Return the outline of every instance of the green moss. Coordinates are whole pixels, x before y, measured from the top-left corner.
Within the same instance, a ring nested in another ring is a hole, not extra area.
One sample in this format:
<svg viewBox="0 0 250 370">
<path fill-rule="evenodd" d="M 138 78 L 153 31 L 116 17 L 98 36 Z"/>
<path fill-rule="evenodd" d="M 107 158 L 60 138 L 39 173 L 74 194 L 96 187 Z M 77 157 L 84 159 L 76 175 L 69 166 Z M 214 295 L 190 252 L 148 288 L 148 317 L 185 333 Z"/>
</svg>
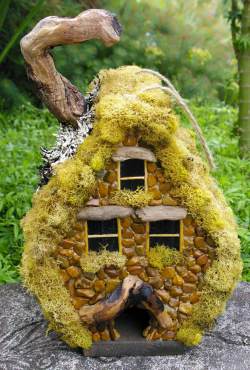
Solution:
<svg viewBox="0 0 250 370">
<path fill-rule="evenodd" d="M 90 348 L 92 343 L 92 337 L 90 332 L 82 324 L 78 315 L 71 302 L 69 294 L 66 288 L 65 288 L 54 260 L 48 259 L 42 264 L 38 266 L 35 261 L 26 256 L 23 260 L 22 273 L 25 285 L 29 287 L 29 290 L 37 296 L 41 305 L 45 317 L 50 321 L 49 328 L 57 331 L 61 336 L 63 340 L 67 342 L 70 346 L 75 347 Z"/>
<path fill-rule="evenodd" d="M 149 203 L 153 198 L 153 194 L 149 192 L 148 192 L 141 188 L 137 188 L 135 191 L 125 190 L 120 190 L 113 193 L 110 200 L 113 204 L 124 206 L 129 206 L 134 208 L 138 208 L 143 207 L 148 205 Z"/>
<path fill-rule="evenodd" d="M 99 252 L 89 251 L 88 255 L 83 255 L 81 258 L 80 262 L 82 270 L 86 272 L 96 273 L 97 272 L 103 267 L 112 265 L 121 268 L 125 266 L 126 260 L 127 260 L 125 256 L 117 252 L 112 252 L 108 251 L 105 247 L 100 251 Z"/>
<path fill-rule="evenodd" d="M 198 344 L 197 335 L 212 324 L 214 320 L 223 310 L 226 302 L 240 277 L 242 267 L 239 241 L 237 237 L 237 227 L 231 210 L 227 205 L 222 194 L 196 150 L 193 133 L 179 126 L 179 122 L 171 108 L 169 96 L 160 90 L 152 90 L 141 93 L 142 88 L 160 82 L 155 76 L 137 73 L 140 69 L 134 66 L 100 72 L 101 86 L 98 100 L 95 107 L 96 117 L 92 133 L 79 147 L 75 156 L 56 167 L 55 174 L 47 184 L 34 195 L 33 207 L 22 222 L 25 239 L 25 246 L 22 263 L 22 270 L 26 286 L 30 288 L 39 298 L 53 327 L 62 333 L 68 342 L 74 345 L 81 341 L 75 337 L 78 326 L 80 334 L 81 324 L 73 319 L 66 322 L 68 306 L 64 309 L 64 305 L 53 305 L 55 300 L 59 300 L 58 292 L 68 301 L 70 295 L 65 288 L 59 289 L 62 283 L 50 272 L 57 267 L 52 264 L 49 272 L 44 261 L 50 258 L 59 242 L 67 235 L 75 223 L 78 209 L 83 206 L 95 190 L 97 172 L 103 170 L 117 147 L 124 139 L 129 130 L 134 129 L 141 134 L 141 144 L 153 150 L 164 171 L 165 176 L 172 186 L 171 195 L 177 199 L 179 205 L 184 206 L 215 243 L 217 258 L 204 276 L 201 299 L 195 306 L 190 319 L 182 324 L 177 338 L 187 344 Z M 112 197 L 117 203 L 136 206 L 146 205 L 147 201 L 146 193 L 138 192 L 133 195 L 126 192 L 118 192 Z M 160 268 L 166 264 L 177 263 L 174 257 L 169 255 L 161 256 L 164 252 L 159 253 L 149 252 L 150 263 Z M 45 294 L 45 287 L 51 281 L 49 296 Z M 82 257 L 82 267 L 87 266 Z M 94 266 L 96 256 L 93 255 L 92 261 Z M 43 273 L 46 269 L 48 274 Z"/>
<path fill-rule="evenodd" d="M 148 253 L 148 258 L 150 265 L 159 269 L 161 271 L 164 267 L 181 263 L 185 262 L 184 261 L 184 256 L 178 251 L 165 246 L 160 246 L 160 245 L 150 249 Z"/>
<path fill-rule="evenodd" d="M 186 322 L 178 331 L 176 337 L 176 339 L 184 343 L 185 345 L 190 346 L 195 346 L 199 344 L 200 344 L 201 340 L 202 340 L 203 332 L 199 327 L 192 326 Z"/>
</svg>

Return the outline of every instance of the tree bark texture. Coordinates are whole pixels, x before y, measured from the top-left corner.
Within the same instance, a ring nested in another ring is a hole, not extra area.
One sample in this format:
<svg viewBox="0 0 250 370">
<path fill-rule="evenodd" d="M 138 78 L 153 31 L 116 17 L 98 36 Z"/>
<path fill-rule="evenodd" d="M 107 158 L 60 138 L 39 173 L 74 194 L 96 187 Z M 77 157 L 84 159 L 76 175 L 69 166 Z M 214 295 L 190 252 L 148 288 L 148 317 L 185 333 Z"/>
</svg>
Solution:
<svg viewBox="0 0 250 370">
<path fill-rule="evenodd" d="M 76 18 L 63 18 L 52 16 L 43 19 L 34 27 L 32 31 L 21 40 L 21 50 L 25 60 L 28 77 L 34 82 L 37 89 L 42 100 L 48 108 L 56 117 L 61 122 L 76 125 L 78 120 L 85 111 L 85 103 L 83 95 L 79 92 L 77 88 L 72 84 L 56 70 L 50 51 L 53 47 L 64 44 L 77 44 L 92 39 L 99 39 L 107 46 L 111 46 L 120 40 L 121 27 L 118 21 L 112 14 L 105 10 L 99 9 L 93 9 L 82 12 Z"/>
<path fill-rule="evenodd" d="M 250 157 L 250 0 L 245 0 L 242 15 L 242 26 L 241 37 L 248 39 L 246 46 L 241 48 L 238 52 L 238 59 L 239 81 L 239 119 L 240 141 L 240 146 L 241 152 L 244 157 Z"/>
</svg>

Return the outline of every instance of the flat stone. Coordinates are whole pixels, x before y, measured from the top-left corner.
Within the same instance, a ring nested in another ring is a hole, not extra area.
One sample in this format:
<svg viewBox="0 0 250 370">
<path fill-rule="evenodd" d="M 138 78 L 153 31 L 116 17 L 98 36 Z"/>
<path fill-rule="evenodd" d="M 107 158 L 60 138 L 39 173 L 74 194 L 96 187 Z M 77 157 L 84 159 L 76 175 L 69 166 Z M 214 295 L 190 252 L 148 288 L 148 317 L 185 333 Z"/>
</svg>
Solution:
<svg viewBox="0 0 250 370">
<path fill-rule="evenodd" d="M 148 149 L 136 146 L 132 146 L 128 147 L 124 146 L 119 148 L 118 149 L 112 157 L 113 161 L 123 161 L 129 159 L 137 159 L 146 160 L 152 162 L 156 162 L 156 159 L 154 154 Z"/>
<path fill-rule="evenodd" d="M 24 290 L 20 284 L 8 284 L 0 286 L 0 331 L 1 335 L 0 346 L 0 370 L 32 370 L 36 369 L 57 370 L 84 370 L 88 369 L 99 370 L 119 370 L 136 369 L 145 370 L 149 369 L 156 370 L 163 370 L 167 369 L 180 370 L 249 370 L 250 363 L 250 283 L 240 283 L 228 304 L 224 315 L 219 318 L 216 326 L 211 332 L 207 333 L 199 346 L 186 351 L 182 345 L 176 345 L 175 341 L 157 341 L 147 342 L 139 333 L 136 338 L 125 338 L 124 334 L 117 342 L 100 342 L 101 355 L 110 357 L 84 357 L 81 350 L 69 348 L 54 332 L 50 332 L 46 336 L 47 324 L 35 299 Z M 126 323 L 126 331 L 129 323 L 130 316 L 128 316 Z M 172 353 L 179 353 L 183 353 L 177 356 Z M 135 328 L 134 322 L 130 327 Z M 118 357 L 126 354 L 127 357 Z"/>
</svg>

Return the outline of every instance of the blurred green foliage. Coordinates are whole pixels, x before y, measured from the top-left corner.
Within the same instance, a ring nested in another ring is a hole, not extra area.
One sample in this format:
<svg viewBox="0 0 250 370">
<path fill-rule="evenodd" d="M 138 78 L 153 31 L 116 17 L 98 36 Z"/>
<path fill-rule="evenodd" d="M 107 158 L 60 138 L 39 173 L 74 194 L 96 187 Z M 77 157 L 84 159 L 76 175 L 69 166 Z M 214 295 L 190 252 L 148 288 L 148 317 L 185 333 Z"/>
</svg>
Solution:
<svg viewBox="0 0 250 370">
<path fill-rule="evenodd" d="M 55 120 L 47 110 L 40 110 L 29 104 L 24 104 L 14 113 L 5 113 L 0 116 L 0 164 L 2 171 L 0 181 L 0 282 L 15 281 L 18 277 L 18 265 L 22 251 L 23 240 L 19 222 L 24 215 L 31 206 L 31 197 L 37 187 L 38 178 L 37 169 L 41 162 L 39 151 L 40 145 L 49 146 L 53 144 L 57 125 Z M 249 225 L 250 217 L 250 185 L 249 180 L 250 170 L 248 161 L 239 159 L 238 138 L 233 133 L 233 122 L 236 116 L 236 110 L 223 104 L 199 105 L 193 103 L 192 108 L 200 123 L 217 163 L 217 169 L 215 175 L 237 217 L 242 248 L 242 256 L 245 264 L 244 279 L 250 281 L 250 247 L 249 243 L 250 237 Z"/>
<path fill-rule="evenodd" d="M 40 0 L 41 5 L 29 20 L 29 24 L 22 30 L 22 35 L 28 32 L 40 18 L 50 15 L 73 16 L 90 7 L 102 7 L 116 13 L 123 26 L 124 30 L 120 43 L 111 48 L 107 48 L 98 41 L 90 41 L 80 45 L 56 47 L 53 51 L 58 69 L 84 92 L 88 84 L 100 69 L 132 64 L 156 69 L 171 78 L 177 87 L 185 97 L 195 97 L 201 100 L 213 100 L 218 98 L 234 104 L 237 96 L 237 85 L 235 81 L 236 65 L 231 44 L 230 30 L 224 15 L 224 9 L 220 2 L 205 0 L 170 0 L 166 1 L 160 0 L 151 1 L 147 0 L 101 0 L 97 1 L 71 0 Z M 41 104 L 36 98 L 26 77 L 23 60 L 19 47 L 20 35 L 10 49 L 0 68 L 0 95 L 2 99 L 2 107 L 7 107 L 20 105 L 26 96 L 37 105 Z M 26 18 L 39 2 L 35 0 L 8 0 L 9 4 L 6 14 L 2 23 L 0 43 L 0 59 L 1 52 Z M 5 5 L 7 0 L 1 0 Z"/>
</svg>

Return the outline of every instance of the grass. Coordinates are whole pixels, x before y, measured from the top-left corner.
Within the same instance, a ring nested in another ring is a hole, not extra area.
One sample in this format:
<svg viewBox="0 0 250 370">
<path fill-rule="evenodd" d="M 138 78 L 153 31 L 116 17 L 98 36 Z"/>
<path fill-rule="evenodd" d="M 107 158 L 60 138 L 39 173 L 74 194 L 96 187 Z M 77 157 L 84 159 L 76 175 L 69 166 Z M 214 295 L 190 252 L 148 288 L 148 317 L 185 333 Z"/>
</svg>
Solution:
<svg viewBox="0 0 250 370">
<path fill-rule="evenodd" d="M 2 171 L 0 179 L 0 283 L 12 282 L 19 280 L 18 267 L 22 250 L 23 239 L 19 224 L 20 220 L 31 206 L 32 193 L 37 189 L 38 175 L 38 168 L 41 164 L 41 159 L 39 151 L 40 146 L 49 146 L 53 144 L 57 125 L 56 121 L 47 110 L 39 110 L 28 104 L 23 106 L 18 111 L 0 115 L 0 163 Z M 249 163 L 239 158 L 238 139 L 234 133 L 233 128 L 236 117 L 236 111 L 232 108 L 224 105 L 208 106 L 193 104 L 192 108 L 200 124 L 217 163 L 217 169 L 214 174 L 223 190 L 228 201 L 235 213 L 238 222 L 242 248 L 242 257 L 244 261 L 244 268 L 243 279 L 250 282 L 250 233 L 249 229 L 250 211 L 250 193 L 249 176 L 250 172 Z"/>
</svg>

